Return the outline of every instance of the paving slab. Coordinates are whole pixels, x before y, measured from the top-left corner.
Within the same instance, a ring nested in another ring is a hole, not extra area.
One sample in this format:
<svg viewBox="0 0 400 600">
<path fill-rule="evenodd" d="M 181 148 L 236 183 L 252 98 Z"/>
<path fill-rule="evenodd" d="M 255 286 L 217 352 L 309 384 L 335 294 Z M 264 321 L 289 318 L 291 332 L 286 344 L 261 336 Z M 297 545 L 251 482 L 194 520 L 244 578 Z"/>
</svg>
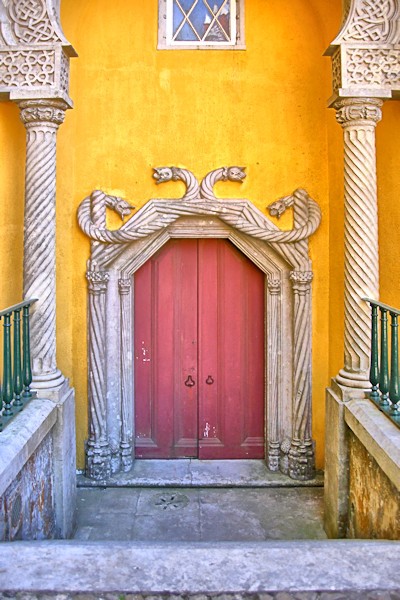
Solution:
<svg viewBox="0 0 400 600">
<path fill-rule="evenodd" d="M 190 542 L 213 541 L 261 541 L 271 539 L 326 539 L 323 527 L 323 488 L 181 488 L 80 488 L 78 492 L 77 529 L 74 539 L 87 540 L 185 541 Z"/>
</svg>

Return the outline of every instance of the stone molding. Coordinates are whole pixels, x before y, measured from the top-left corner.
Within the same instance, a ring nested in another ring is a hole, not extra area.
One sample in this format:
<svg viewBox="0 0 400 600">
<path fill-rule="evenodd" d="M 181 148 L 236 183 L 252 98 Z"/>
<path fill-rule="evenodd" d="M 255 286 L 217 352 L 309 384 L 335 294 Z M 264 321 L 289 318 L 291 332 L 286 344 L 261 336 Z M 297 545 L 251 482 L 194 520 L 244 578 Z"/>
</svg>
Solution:
<svg viewBox="0 0 400 600">
<path fill-rule="evenodd" d="M 60 98 L 72 106 L 69 96 L 69 59 L 77 54 L 63 34 L 60 23 L 60 3 L 56 0 L 1 0 L 0 5 L 0 99 L 8 99 L 15 100 L 39 98 Z"/>
<path fill-rule="evenodd" d="M 338 97 L 377 97 L 385 99 L 396 98 L 400 96 L 400 0 L 350 0 L 346 7 L 342 29 L 325 53 L 332 56 L 333 82 L 333 88 L 334 94 L 330 104 Z"/>
<path fill-rule="evenodd" d="M 133 332 L 134 273 L 171 238 L 227 238 L 263 271 L 266 277 L 266 376 L 268 380 L 266 391 L 266 407 L 270 417 L 267 424 L 266 455 L 270 468 L 276 470 L 286 461 L 281 461 L 285 439 L 291 439 L 293 448 L 289 471 L 293 478 L 305 479 L 313 477 L 314 450 L 311 438 L 311 387 L 308 382 L 311 371 L 311 306 L 310 302 L 311 264 L 308 253 L 308 237 L 319 226 L 320 209 L 303 189 L 270 204 L 270 214 L 280 216 L 288 207 L 293 206 L 294 228 L 283 232 L 248 200 L 214 198 L 213 186 L 229 172 L 238 182 L 244 178 L 244 170 L 237 167 L 213 170 L 199 184 L 191 171 L 170 167 L 160 167 L 154 171 L 158 182 L 178 179 L 187 183 L 187 190 L 182 199 L 162 199 L 150 200 L 116 231 L 106 229 L 106 208 L 112 209 L 123 217 L 133 209 L 128 202 L 97 190 L 83 200 L 78 210 L 78 222 L 91 241 L 89 304 L 89 399 L 91 424 L 87 449 L 87 474 L 95 479 L 106 480 L 110 471 L 129 470 L 133 457 L 134 394 L 133 389 Z M 293 343 L 295 327 L 303 336 Z M 300 293 L 290 282 L 295 277 Z M 293 421 L 293 415 L 298 415 L 302 425 Z M 295 366 L 299 356 L 302 366 Z"/>
</svg>

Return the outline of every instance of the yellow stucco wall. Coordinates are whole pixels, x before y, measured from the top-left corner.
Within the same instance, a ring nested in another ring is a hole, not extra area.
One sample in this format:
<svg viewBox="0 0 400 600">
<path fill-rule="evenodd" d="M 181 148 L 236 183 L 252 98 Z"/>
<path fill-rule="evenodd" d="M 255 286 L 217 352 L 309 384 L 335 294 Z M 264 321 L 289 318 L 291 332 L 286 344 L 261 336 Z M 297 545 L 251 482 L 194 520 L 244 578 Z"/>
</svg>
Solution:
<svg viewBox="0 0 400 600">
<path fill-rule="evenodd" d="M 324 388 L 342 365 L 343 208 L 341 130 L 325 103 L 331 92 L 330 58 L 321 56 L 340 28 L 341 0 L 246 0 L 246 51 L 157 51 L 157 0 L 61 0 L 64 33 L 80 55 L 71 64 L 71 96 L 76 104 L 58 133 L 57 227 L 58 363 L 76 389 L 77 409 L 77 435 L 79 466 L 83 467 L 83 442 L 87 435 L 86 302 L 85 264 L 89 254 L 89 243 L 76 224 L 76 209 L 82 199 L 96 187 L 125 197 L 139 208 L 149 197 L 176 197 L 182 189 L 178 182 L 157 187 L 152 177 L 152 166 L 171 165 L 186 167 L 200 176 L 221 165 L 247 165 L 247 179 L 243 185 L 219 184 L 218 190 L 222 196 L 247 197 L 264 211 L 267 204 L 301 185 L 321 204 L 323 219 L 320 229 L 309 242 L 315 271 L 313 289 L 313 352 L 314 436 L 317 441 L 318 467 L 323 465 Z M 4 154 L 0 166 L 0 185 L 3 207 L 3 234 L 0 240 L 0 298 L 3 306 L 21 299 L 24 133 L 15 105 L 4 103 L 0 105 L 0 142 Z M 392 206 L 397 188 L 394 158 L 389 160 L 391 173 L 385 170 L 389 151 L 399 154 L 391 135 L 399 111 L 393 104 L 385 110 L 386 123 L 379 138 L 380 170 L 385 211 L 380 224 L 392 231 Z M 393 271 L 398 272 L 391 241 L 383 235 L 382 250 L 386 262 L 394 262 Z M 290 226 L 288 217 L 279 225 Z M 384 288 L 389 290 L 391 284 L 385 279 Z M 400 222 L 400 209 L 396 207 L 396 217 Z M 396 301 L 394 293 L 386 299 Z"/>
</svg>

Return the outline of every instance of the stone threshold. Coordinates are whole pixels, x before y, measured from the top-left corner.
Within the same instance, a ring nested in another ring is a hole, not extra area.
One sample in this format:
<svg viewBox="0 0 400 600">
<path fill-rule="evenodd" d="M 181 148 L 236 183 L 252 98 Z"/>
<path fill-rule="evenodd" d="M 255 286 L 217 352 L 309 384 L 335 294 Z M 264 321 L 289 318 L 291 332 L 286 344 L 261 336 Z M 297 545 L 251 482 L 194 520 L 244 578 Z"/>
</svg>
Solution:
<svg viewBox="0 0 400 600">
<path fill-rule="evenodd" d="M 284 488 L 301 487 L 322 487 L 324 482 L 323 471 L 317 471 L 315 479 L 305 481 L 294 480 L 279 472 L 271 472 L 263 460 L 214 460 L 180 459 L 164 460 L 145 459 L 134 461 L 132 469 L 126 473 L 118 473 L 106 480 L 92 480 L 84 476 L 82 472 L 77 475 L 77 487 L 171 487 L 175 488 L 184 487 L 206 487 L 215 488 L 222 487 L 261 488 L 280 487 Z"/>
</svg>

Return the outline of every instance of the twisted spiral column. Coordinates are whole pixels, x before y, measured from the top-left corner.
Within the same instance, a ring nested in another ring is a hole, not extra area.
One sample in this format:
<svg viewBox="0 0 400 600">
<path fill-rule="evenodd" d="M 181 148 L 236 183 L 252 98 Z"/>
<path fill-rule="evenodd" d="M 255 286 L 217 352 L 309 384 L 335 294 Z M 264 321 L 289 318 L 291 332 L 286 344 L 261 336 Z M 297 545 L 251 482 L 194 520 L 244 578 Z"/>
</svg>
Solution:
<svg viewBox="0 0 400 600">
<path fill-rule="evenodd" d="M 311 479 L 314 475 L 314 448 L 311 430 L 312 409 L 311 386 L 311 360 L 312 356 L 311 333 L 311 284 L 313 277 L 313 273 L 309 271 L 291 271 L 290 276 L 294 294 L 294 378 L 292 417 L 292 439 L 289 454 L 289 474 L 293 479 L 302 480 Z"/>
<path fill-rule="evenodd" d="M 46 389 L 57 387 L 63 383 L 64 377 L 56 367 L 56 248 L 55 244 L 56 230 L 56 136 L 59 125 L 63 123 L 68 105 L 60 100 L 27 100 L 19 103 L 21 119 L 25 126 L 27 135 L 26 156 L 24 235 L 24 298 L 38 298 L 32 312 L 31 323 L 31 339 L 33 384 L 35 388 Z"/>
<path fill-rule="evenodd" d="M 89 326 L 88 349 L 88 386 L 89 408 L 89 438 L 87 443 L 86 462 L 86 473 L 88 477 L 99 480 L 107 479 L 111 474 L 111 454 L 107 435 L 106 406 L 106 355 L 105 351 L 106 329 L 106 294 L 109 275 L 106 271 L 99 271 L 95 269 L 87 271 L 86 276 L 88 281 L 89 301 Z"/>
<path fill-rule="evenodd" d="M 379 262 L 376 163 L 375 128 L 382 116 L 381 112 L 382 100 L 363 98 L 349 98 L 338 101 L 334 106 L 337 111 L 336 117 L 344 132 L 345 177 L 344 181 L 345 213 L 345 322 L 344 369 L 340 370 L 336 379 L 340 384 L 352 388 L 370 389 L 369 378 L 370 344 L 370 314 L 368 306 L 361 299 L 365 297 L 379 298 Z"/>
</svg>

